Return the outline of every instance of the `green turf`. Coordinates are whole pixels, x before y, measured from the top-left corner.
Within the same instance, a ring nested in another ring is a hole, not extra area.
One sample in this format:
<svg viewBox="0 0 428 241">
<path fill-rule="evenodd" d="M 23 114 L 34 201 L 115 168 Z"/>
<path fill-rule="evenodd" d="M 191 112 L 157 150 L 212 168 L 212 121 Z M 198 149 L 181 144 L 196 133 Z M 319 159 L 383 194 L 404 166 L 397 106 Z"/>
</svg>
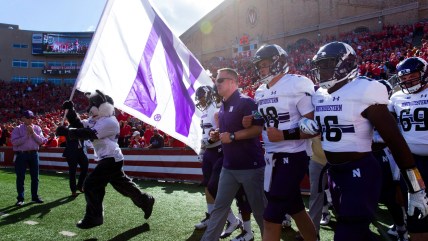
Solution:
<svg viewBox="0 0 428 241">
<path fill-rule="evenodd" d="M 193 227 L 204 215 L 206 207 L 202 187 L 196 184 L 155 181 L 136 181 L 143 190 L 152 194 L 156 199 L 154 210 L 150 219 L 146 221 L 143 217 L 143 212 L 133 204 L 131 200 L 122 196 L 109 185 L 107 189 L 104 201 L 105 216 L 103 225 L 89 230 L 81 230 L 75 227 L 75 223 L 84 216 L 85 200 L 83 194 L 71 199 L 68 184 L 68 175 L 63 173 L 42 172 L 40 176 L 40 194 L 46 203 L 40 204 L 29 203 L 30 189 L 30 177 L 27 172 L 25 186 L 26 190 L 25 194 L 27 198 L 24 207 L 15 207 L 16 198 L 15 175 L 12 169 L 1 168 L 0 175 L 0 240 L 119 240 L 157 240 L 161 241 L 174 240 L 199 241 L 204 231 L 195 231 Z M 391 222 L 385 208 L 381 206 L 378 213 L 379 221 L 371 227 L 380 240 L 389 240 L 385 232 Z M 332 240 L 335 219 L 333 218 L 330 226 L 322 227 L 321 232 L 322 240 Z M 293 241 L 297 228 L 293 222 L 292 228 L 283 231 L 282 240 Z M 253 229 L 256 234 L 256 240 L 260 240 L 260 233 L 253 219 Z M 71 237 L 60 234 L 63 230 L 77 234 Z M 36 221 L 38 225 L 27 225 L 24 221 Z M 232 235 L 238 235 L 237 231 Z"/>
</svg>

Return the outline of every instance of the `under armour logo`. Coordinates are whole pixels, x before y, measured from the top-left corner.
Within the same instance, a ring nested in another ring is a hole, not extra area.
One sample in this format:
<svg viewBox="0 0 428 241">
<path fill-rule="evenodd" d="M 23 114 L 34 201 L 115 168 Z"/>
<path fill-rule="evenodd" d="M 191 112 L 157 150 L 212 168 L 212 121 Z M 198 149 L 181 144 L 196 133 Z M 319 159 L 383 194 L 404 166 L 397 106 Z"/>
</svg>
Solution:
<svg viewBox="0 0 428 241">
<path fill-rule="evenodd" d="M 337 101 L 335 100 L 339 101 L 340 97 L 340 96 L 336 97 L 333 97 L 333 101 Z"/>
<path fill-rule="evenodd" d="M 222 152 L 222 148 L 218 148 L 218 153 L 221 153 Z"/>
<path fill-rule="evenodd" d="M 323 103 L 324 101 L 324 99 L 322 99 L 317 102 L 319 103 Z"/>
<path fill-rule="evenodd" d="M 272 95 L 276 95 L 276 91 L 272 91 L 271 94 Z"/>
<path fill-rule="evenodd" d="M 361 173 L 359 168 L 352 170 L 353 176 L 354 177 L 361 177 Z"/>
<path fill-rule="evenodd" d="M 229 112 L 232 112 L 234 107 L 232 106 L 229 107 Z"/>
<path fill-rule="evenodd" d="M 284 158 L 283 159 L 283 164 L 288 164 L 289 162 L 288 157 Z"/>
<path fill-rule="evenodd" d="M 427 94 L 423 94 L 422 93 L 421 98 L 426 98 L 427 96 Z"/>
</svg>

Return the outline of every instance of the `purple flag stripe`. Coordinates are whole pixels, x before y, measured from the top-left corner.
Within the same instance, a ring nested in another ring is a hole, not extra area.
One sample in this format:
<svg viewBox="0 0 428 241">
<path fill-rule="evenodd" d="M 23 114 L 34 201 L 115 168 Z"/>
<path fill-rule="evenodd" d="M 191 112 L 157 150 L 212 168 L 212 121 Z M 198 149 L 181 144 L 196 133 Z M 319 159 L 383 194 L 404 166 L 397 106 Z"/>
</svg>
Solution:
<svg viewBox="0 0 428 241">
<path fill-rule="evenodd" d="M 174 102 L 176 120 L 175 125 L 175 131 L 186 137 L 189 135 L 192 118 L 195 111 L 195 107 L 193 102 L 191 96 L 195 91 L 193 86 L 197 78 L 203 70 L 194 57 L 189 53 L 189 57 L 190 86 L 187 90 L 183 82 L 183 66 L 177 53 L 174 48 L 173 37 L 172 33 L 161 19 L 156 14 L 154 21 L 142 58 L 140 62 L 136 78 L 132 87 L 125 101 L 125 105 L 134 108 L 150 118 L 152 115 L 157 105 L 150 65 L 156 46 L 160 38 L 165 49 L 164 52 L 167 65 L 168 74 L 171 84 L 171 90 Z"/>
<path fill-rule="evenodd" d="M 142 58 L 138 67 L 137 75 L 135 80 L 129 93 L 125 101 L 125 105 L 129 106 L 138 111 L 149 117 L 152 115 L 157 106 L 156 93 L 153 81 L 152 73 L 150 65 L 158 39 L 158 35 L 154 28 L 152 28 L 146 45 L 144 51 Z"/>
</svg>

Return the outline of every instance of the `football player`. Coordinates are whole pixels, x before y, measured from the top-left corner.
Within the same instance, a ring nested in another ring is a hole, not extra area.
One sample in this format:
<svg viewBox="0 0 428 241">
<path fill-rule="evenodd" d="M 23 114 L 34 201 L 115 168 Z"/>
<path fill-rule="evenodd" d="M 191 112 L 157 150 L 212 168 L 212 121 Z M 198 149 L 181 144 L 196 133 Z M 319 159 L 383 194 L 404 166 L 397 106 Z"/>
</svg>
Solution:
<svg viewBox="0 0 428 241">
<path fill-rule="evenodd" d="M 407 225 L 412 241 L 419 240 L 428 240 L 428 219 L 427 215 L 428 209 L 428 201 L 423 184 L 428 182 L 428 84 L 428 64 L 424 59 L 417 57 L 411 57 L 400 62 L 397 66 L 398 83 L 402 90 L 397 92 L 392 95 L 389 107 L 390 111 L 394 113 L 398 119 L 400 130 L 409 147 L 415 161 L 416 162 L 403 173 L 404 180 L 411 185 L 408 185 L 410 195 L 409 196 Z M 420 207 L 415 208 L 414 202 L 420 202 Z"/>
<path fill-rule="evenodd" d="M 286 213 L 291 215 L 305 240 L 318 240 L 314 224 L 306 211 L 301 194 L 300 184 L 308 169 L 309 159 L 306 150 L 307 142 L 306 138 L 311 137 L 300 132 L 298 123 L 302 117 L 313 119 L 313 106 L 311 102 L 311 96 L 314 92 L 314 86 L 312 81 L 304 76 L 288 74 L 287 53 L 279 45 L 272 44 L 262 46 L 256 51 L 253 61 L 261 83 L 255 94 L 255 100 L 258 105 L 258 114 L 244 117 L 243 122 L 245 128 L 251 126 L 252 119 L 263 118 L 265 123 L 262 133 L 263 140 L 265 144 L 265 158 L 266 162 L 265 173 L 265 189 L 268 203 L 263 216 L 264 220 L 264 233 L 263 240 L 280 240 L 281 232 L 281 225 Z"/>
<path fill-rule="evenodd" d="M 202 136 L 201 145 L 202 149 L 201 156 L 203 177 L 202 185 L 205 186 L 205 194 L 207 205 L 206 217 L 199 223 L 195 225 L 195 229 L 200 230 L 205 229 L 208 225 L 211 213 L 214 207 L 214 201 L 217 193 L 218 183 L 223 161 L 223 155 L 221 143 L 219 139 L 215 134 L 215 131 L 218 127 L 218 122 L 216 119 L 219 109 L 219 100 L 220 100 L 212 87 L 208 86 L 201 86 L 196 91 L 195 96 L 196 106 L 202 113 L 201 120 Z M 226 228 L 221 235 L 224 238 L 228 236 L 237 229 L 242 227 L 243 224 L 241 220 L 233 214 L 231 208 L 228 215 Z"/>
<path fill-rule="evenodd" d="M 334 206 L 337 213 L 337 222 L 334 239 L 335 241 L 344 240 L 370 240 L 372 235 L 369 226 L 374 217 L 381 190 L 381 170 L 379 162 L 375 159 L 371 151 L 373 128 L 375 127 L 392 152 L 393 157 L 396 161 L 409 188 L 409 216 L 413 215 L 415 209 L 419 209 L 424 217 L 428 211 L 423 182 L 417 179 L 419 172 L 412 156 L 410 150 L 388 110 L 388 92 L 383 84 L 365 77 L 358 76 L 357 57 L 353 48 L 348 44 L 341 42 L 331 42 L 321 47 L 313 58 L 313 73 L 320 86 L 312 98 L 312 102 L 315 108 L 315 118 L 321 132 L 322 145 L 328 161 L 331 166 L 328 170 L 329 184 Z M 302 129 L 309 128 L 314 123 L 302 122 Z"/>
</svg>

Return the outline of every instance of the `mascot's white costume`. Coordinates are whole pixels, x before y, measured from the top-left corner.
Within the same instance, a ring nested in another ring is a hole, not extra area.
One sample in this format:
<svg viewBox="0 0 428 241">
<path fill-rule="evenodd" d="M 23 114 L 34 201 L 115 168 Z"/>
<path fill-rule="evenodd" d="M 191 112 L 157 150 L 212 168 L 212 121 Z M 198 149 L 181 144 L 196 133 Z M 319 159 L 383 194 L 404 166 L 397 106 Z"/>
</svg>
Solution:
<svg viewBox="0 0 428 241">
<path fill-rule="evenodd" d="M 91 140 L 94 148 L 94 153 L 95 159 L 98 163 L 94 170 L 89 175 L 86 179 L 84 185 L 84 190 L 86 202 L 86 212 L 84 218 L 75 225 L 79 228 L 86 229 L 103 224 L 103 200 L 105 193 L 105 187 L 109 183 L 121 194 L 132 199 L 133 203 L 144 211 L 144 218 L 147 219 L 151 216 L 155 199 L 150 195 L 141 191 L 137 186 L 123 171 L 124 157 L 117 143 L 120 129 L 119 124 L 114 114 L 114 104 L 112 98 L 96 89 L 96 93 L 88 95 L 90 104 L 88 110 L 90 118 L 87 120 L 81 120 L 74 109 L 74 105 L 72 101 L 65 101 L 62 108 L 69 111 L 66 116 L 71 126 L 80 126 L 76 124 L 83 124 L 83 128 L 67 128 L 62 126 L 57 128 L 57 135 L 67 136 L 72 139 L 76 139 Z"/>
</svg>

